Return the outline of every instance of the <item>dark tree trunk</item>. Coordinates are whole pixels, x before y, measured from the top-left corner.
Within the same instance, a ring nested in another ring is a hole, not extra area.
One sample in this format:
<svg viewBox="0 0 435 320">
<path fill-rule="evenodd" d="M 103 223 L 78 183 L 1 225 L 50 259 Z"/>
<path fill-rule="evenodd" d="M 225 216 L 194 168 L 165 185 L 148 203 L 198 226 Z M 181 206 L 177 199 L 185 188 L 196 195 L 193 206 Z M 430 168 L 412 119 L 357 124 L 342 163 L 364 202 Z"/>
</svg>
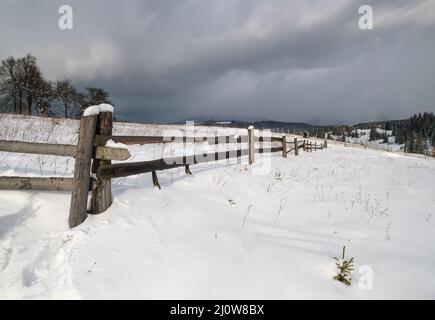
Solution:
<svg viewBox="0 0 435 320">
<path fill-rule="evenodd" d="M 18 96 L 18 113 L 21 114 L 23 113 L 23 96 L 21 91 Z"/>
<path fill-rule="evenodd" d="M 69 117 L 68 116 L 68 103 L 67 99 L 64 100 L 65 114 L 65 118 Z"/>
<path fill-rule="evenodd" d="M 32 107 L 33 101 L 32 96 L 29 96 L 27 99 L 27 111 L 29 115 L 32 115 Z"/>
</svg>

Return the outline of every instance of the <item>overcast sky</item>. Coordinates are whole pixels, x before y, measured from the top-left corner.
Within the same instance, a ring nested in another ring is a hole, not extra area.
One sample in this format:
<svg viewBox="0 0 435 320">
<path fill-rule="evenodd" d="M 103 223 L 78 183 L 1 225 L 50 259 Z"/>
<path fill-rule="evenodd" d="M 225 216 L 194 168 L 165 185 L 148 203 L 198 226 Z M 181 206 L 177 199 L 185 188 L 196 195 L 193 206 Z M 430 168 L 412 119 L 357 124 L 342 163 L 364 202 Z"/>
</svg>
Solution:
<svg viewBox="0 0 435 320">
<path fill-rule="evenodd" d="M 0 0 L 0 58 L 31 53 L 37 56 L 45 76 L 51 80 L 69 78 L 78 86 L 99 86 L 108 90 L 115 105 L 118 118 L 140 121 L 169 121 L 206 116 L 225 118 L 268 119 L 319 124 L 344 123 L 407 117 L 412 113 L 426 110 L 435 111 L 435 0 L 322 0 L 176 0 L 82 1 L 78 0 L 48 1 Z M 58 26 L 58 10 L 61 4 L 69 4 L 73 7 L 74 30 L 60 30 Z M 359 7 L 364 4 L 372 5 L 374 12 L 374 30 L 359 30 Z"/>
</svg>

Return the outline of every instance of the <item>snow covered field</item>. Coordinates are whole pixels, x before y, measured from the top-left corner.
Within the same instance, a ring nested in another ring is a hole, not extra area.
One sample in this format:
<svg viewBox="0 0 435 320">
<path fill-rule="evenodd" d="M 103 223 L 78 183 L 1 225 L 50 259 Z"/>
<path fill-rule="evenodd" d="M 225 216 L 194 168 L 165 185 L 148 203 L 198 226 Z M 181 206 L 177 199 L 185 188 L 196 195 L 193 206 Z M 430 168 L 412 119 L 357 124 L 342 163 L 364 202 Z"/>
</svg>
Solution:
<svg viewBox="0 0 435 320">
<path fill-rule="evenodd" d="M 331 299 L 368 299 L 435 298 L 435 248 L 435 161 L 386 152 L 331 146 L 326 150 L 289 156 L 286 160 L 276 153 L 269 159 L 257 156 L 255 166 L 246 166 L 246 158 L 239 164 L 198 165 L 190 167 L 194 176 L 185 176 L 183 168 L 158 172 L 162 190 L 153 190 L 150 174 L 115 180 L 113 185 L 114 203 L 108 211 L 100 215 L 90 217 L 79 227 L 69 231 L 67 224 L 70 194 L 59 192 L 0 191 L 0 299 L 91 298 L 282 299 L 326 298 Z M 0 116 L 0 124 L 3 128 L 0 138 L 30 141 L 53 141 L 69 143 L 77 129 L 76 122 L 50 119 L 38 121 L 13 119 L 9 116 Z M 73 159 L 0 153 L 0 175 L 71 175 Z M 355 257 L 354 279 L 350 288 L 332 279 L 336 272 L 334 257 L 339 257 L 345 244 L 347 257 Z M 118 124 L 115 128 L 117 134 L 149 134 L 163 128 L 155 126 Z M 136 158 L 158 157 L 161 147 L 140 146 L 129 149 Z M 362 289 L 358 281 L 367 274 L 358 272 L 361 266 L 368 266 L 373 272 L 373 289 Z M 255 175 L 254 170 L 271 160 L 271 167 L 266 175 Z M 39 134 L 30 135 L 30 128 Z"/>
<path fill-rule="evenodd" d="M 384 143 L 383 139 L 373 140 L 375 141 L 370 141 L 370 129 L 357 129 L 354 131 L 358 134 L 358 138 L 349 137 L 345 137 L 346 143 L 357 144 L 375 148 L 387 151 L 395 152 L 399 152 L 404 150 L 404 144 L 399 144 L 395 142 L 395 138 L 392 134 L 392 130 L 387 130 L 376 128 L 377 133 L 382 134 L 386 134 L 388 137 L 388 142 Z M 342 136 L 330 135 L 334 140 L 341 141 Z"/>
<path fill-rule="evenodd" d="M 395 138 L 392 134 L 392 130 L 387 130 L 376 128 L 377 133 L 382 134 L 386 134 L 388 137 L 388 143 L 384 143 L 382 138 L 374 141 L 370 141 L 370 129 L 357 129 L 356 131 L 359 137 L 357 138 L 348 138 L 348 142 L 374 146 L 389 151 L 403 151 L 404 146 L 396 143 Z"/>
</svg>

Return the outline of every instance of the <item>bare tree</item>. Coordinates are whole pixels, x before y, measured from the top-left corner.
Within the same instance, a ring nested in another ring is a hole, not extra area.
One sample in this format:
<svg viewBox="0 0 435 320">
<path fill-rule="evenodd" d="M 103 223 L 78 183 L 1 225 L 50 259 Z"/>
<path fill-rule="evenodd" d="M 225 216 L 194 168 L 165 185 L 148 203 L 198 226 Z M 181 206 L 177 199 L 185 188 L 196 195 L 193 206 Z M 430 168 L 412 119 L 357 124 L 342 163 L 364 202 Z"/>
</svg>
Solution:
<svg viewBox="0 0 435 320">
<path fill-rule="evenodd" d="M 89 87 L 85 89 L 86 91 L 84 97 L 84 107 L 87 107 L 93 105 L 97 105 L 103 103 L 111 103 L 109 99 L 108 98 L 108 93 L 104 90 L 100 88 L 93 87 Z"/>
<path fill-rule="evenodd" d="M 0 85 L 2 96 L 2 104 L 5 109 L 8 110 L 12 109 L 13 112 L 20 113 L 18 98 L 16 82 L 17 74 L 17 62 L 14 57 L 10 57 L 1 62 L 0 71 Z"/>
<path fill-rule="evenodd" d="M 2 102 L 3 106 L 8 105 L 8 109 L 13 109 L 14 112 L 22 114 L 23 113 L 32 114 L 32 109 L 34 98 L 33 92 L 35 91 L 35 87 L 43 80 L 35 57 L 29 54 L 24 57 L 16 59 L 14 57 L 10 57 L 2 61 L 0 68 L 0 85 L 2 96 Z"/>
<path fill-rule="evenodd" d="M 29 54 L 26 57 L 19 59 L 20 80 L 19 85 L 20 88 L 23 88 L 23 94 L 24 102 L 22 112 L 31 115 L 32 111 L 34 96 L 32 92 L 39 83 L 43 80 L 39 67 L 37 65 L 37 59 Z"/>
<path fill-rule="evenodd" d="M 41 116 L 44 115 L 55 115 L 51 108 L 52 104 L 57 97 L 57 93 L 55 85 L 52 81 L 48 81 L 43 79 L 39 79 L 39 81 L 35 84 L 31 93 L 34 97 L 37 114 Z"/>
<path fill-rule="evenodd" d="M 96 105 L 102 103 L 110 103 L 107 92 L 100 88 L 92 87 L 86 88 L 84 93 L 77 91 L 69 80 L 53 82 L 44 79 L 38 66 L 36 57 L 29 54 L 24 57 L 18 58 L 10 57 L 2 61 L 0 65 L 0 112 L 7 111 L 21 114 L 54 115 L 62 115 L 66 117 L 73 117 L 80 116 L 83 110 L 90 105 Z"/>
<path fill-rule="evenodd" d="M 63 110 L 63 113 L 66 119 L 68 116 L 75 117 L 80 111 L 80 105 L 78 104 L 77 97 L 78 93 L 69 80 L 64 81 L 58 81 L 56 84 L 56 88 L 57 96 Z"/>
</svg>

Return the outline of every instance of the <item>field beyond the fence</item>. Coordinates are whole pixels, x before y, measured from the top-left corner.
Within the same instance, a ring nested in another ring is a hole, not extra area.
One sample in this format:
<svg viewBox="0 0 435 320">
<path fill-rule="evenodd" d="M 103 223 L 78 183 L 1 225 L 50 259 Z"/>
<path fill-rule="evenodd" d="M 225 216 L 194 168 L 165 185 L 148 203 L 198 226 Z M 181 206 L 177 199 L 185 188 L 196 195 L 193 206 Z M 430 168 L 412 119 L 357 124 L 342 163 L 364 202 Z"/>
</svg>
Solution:
<svg viewBox="0 0 435 320">
<path fill-rule="evenodd" d="M 161 191 L 154 188 L 150 173 L 112 179 L 113 204 L 102 214 L 89 216 L 80 226 L 70 230 L 67 221 L 71 196 L 69 191 L 0 190 L 0 298 L 105 298 L 292 299 L 315 298 L 348 299 L 435 298 L 435 280 L 432 276 L 435 259 L 435 252 L 432 248 L 435 238 L 435 198 L 433 183 L 435 176 L 435 162 L 394 153 L 329 145 L 327 149 L 310 152 L 290 153 L 285 159 L 280 152 L 269 154 L 255 154 L 255 163 L 250 166 L 246 157 L 240 162 L 203 163 L 190 167 L 192 175 L 187 175 L 184 166 L 158 172 Z M 76 144 L 78 121 L 9 115 L 0 115 L 1 140 L 64 144 Z M 0 152 L 0 176 L 45 177 L 73 177 L 74 158 L 66 157 Z M 131 157 L 127 162 L 138 162 L 161 158 L 162 152 L 176 155 L 177 151 L 159 144 L 127 146 Z M 350 287 L 334 281 L 335 257 L 339 256 L 345 244 L 347 257 L 353 257 L 355 262 L 354 279 Z M 114 123 L 115 135 L 160 136 L 164 130 L 183 127 Z M 365 291 L 359 287 L 360 269 L 364 265 L 373 270 L 373 288 Z M 218 128 L 198 128 L 202 135 L 218 135 Z M 230 129 L 229 134 L 246 134 L 246 129 Z M 267 164 L 270 159 L 270 168 L 261 174 L 253 174 Z"/>
</svg>

